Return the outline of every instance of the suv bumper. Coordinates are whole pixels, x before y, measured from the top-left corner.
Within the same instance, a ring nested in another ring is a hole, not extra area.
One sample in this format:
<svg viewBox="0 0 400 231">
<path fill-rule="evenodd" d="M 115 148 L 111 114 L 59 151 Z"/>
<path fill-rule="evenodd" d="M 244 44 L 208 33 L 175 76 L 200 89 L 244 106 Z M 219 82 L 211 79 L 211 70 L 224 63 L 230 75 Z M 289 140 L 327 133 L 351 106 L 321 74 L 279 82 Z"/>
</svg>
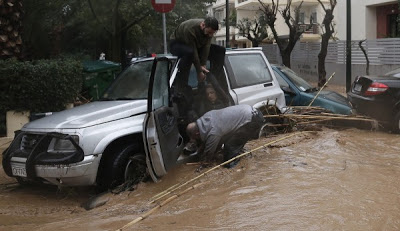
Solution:
<svg viewBox="0 0 400 231">
<path fill-rule="evenodd" d="M 39 134 L 32 134 L 24 132 L 20 132 L 13 141 L 8 149 L 3 154 L 3 158 L 2 162 L 4 170 L 8 176 L 24 178 L 31 180 L 43 179 L 53 184 L 73 186 L 82 185 L 93 185 L 96 179 L 97 167 L 102 155 L 89 155 L 85 156 L 82 149 L 69 135 L 57 133 Z M 71 142 L 76 150 L 58 153 L 52 153 L 48 151 L 49 144 L 54 139 L 63 139 Z M 26 143 L 30 143 L 29 149 L 23 147 Z"/>
<path fill-rule="evenodd" d="M 71 186 L 80 186 L 91 185 L 95 184 L 98 166 L 102 155 L 89 155 L 84 157 L 83 161 L 77 163 L 65 165 L 35 165 L 33 166 L 35 170 L 36 178 L 40 178 L 52 184 L 58 185 Z M 13 157 L 10 162 L 10 166 L 14 167 L 18 167 L 23 170 L 26 165 L 26 160 L 28 159 L 23 158 Z M 30 177 L 19 176 L 12 173 L 10 177 L 20 177 L 29 179 Z"/>
</svg>

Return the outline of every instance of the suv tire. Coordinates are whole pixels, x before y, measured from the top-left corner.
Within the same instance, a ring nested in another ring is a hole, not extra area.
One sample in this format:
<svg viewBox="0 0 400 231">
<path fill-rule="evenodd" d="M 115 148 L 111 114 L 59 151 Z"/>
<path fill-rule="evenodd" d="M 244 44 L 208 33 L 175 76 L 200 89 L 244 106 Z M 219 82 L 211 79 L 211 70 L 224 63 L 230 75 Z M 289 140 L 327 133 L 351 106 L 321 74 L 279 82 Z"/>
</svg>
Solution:
<svg viewBox="0 0 400 231">
<path fill-rule="evenodd" d="M 101 192 L 108 189 L 112 189 L 128 180 L 132 180 L 136 182 L 139 179 L 131 179 L 135 176 L 139 177 L 141 174 L 145 174 L 146 170 L 145 156 L 137 151 L 140 149 L 135 145 L 128 145 L 119 150 L 109 150 L 113 153 L 105 153 L 105 159 L 101 163 L 96 181 L 97 185 L 97 190 Z M 137 168 L 137 173 L 134 168 Z"/>
</svg>

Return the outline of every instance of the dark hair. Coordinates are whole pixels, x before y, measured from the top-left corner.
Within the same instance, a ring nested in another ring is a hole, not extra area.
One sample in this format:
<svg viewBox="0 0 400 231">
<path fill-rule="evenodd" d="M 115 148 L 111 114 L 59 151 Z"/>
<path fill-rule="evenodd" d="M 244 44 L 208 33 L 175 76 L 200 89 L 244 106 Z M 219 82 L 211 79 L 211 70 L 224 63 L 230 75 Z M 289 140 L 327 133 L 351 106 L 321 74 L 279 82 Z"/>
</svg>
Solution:
<svg viewBox="0 0 400 231">
<path fill-rule="evenodd" d="M 219 23 L 217 19 L 213 17 L 208 17 L 204 20 L 205 24 L 205 27 L 207 27 L 211 28 L 216 31 L 217 30 L 219 29 Z"/>
<path fill-rule="evenodd" d="M 215 90 L 214 86 L 210 83 L 207 83 L 205 87 L 205 89 L 211 88 L 211 89 Z"/>
</svg>

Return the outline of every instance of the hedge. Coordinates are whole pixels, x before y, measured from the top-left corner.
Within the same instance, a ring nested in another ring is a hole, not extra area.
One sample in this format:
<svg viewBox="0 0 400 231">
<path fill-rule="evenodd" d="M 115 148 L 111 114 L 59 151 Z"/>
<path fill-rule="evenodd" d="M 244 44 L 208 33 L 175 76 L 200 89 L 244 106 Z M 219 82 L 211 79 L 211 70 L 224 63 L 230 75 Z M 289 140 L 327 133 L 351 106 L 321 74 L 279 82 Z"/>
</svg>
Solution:
<svg viewBox="0 0 400 231">
<path fill-rule="evenodd" d="M 70 59 L 42 60 L 22 62 L 12 59 L 7 60 L 0 60 L 0 111 L 5 111 L 12 110 L 21 111 L 28 110 L 32 112 L 39 112 L 60 111 L 65 109 L 66 104 L 74 102 L 76 97 L 81 90 L 83 77 L 82 66 L 79 60 Z"/>
</svg>

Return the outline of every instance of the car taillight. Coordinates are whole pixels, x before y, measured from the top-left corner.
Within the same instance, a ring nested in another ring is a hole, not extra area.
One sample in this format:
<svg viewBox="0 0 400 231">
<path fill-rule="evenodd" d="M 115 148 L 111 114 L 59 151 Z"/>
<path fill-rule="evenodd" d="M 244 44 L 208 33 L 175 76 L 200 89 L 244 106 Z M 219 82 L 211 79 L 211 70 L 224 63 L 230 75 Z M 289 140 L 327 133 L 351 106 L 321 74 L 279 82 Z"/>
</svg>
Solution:
<svg viewBox="0 0 400 231">
<path fill-rule="evenodd" d="M 370 96 L 382 94 L 384 92 L 388 89 L 388 86 L 382 83 L 381 83 L 376 82 L 372 83 L 364 93 L 365 96 Z"/>
</svg>

